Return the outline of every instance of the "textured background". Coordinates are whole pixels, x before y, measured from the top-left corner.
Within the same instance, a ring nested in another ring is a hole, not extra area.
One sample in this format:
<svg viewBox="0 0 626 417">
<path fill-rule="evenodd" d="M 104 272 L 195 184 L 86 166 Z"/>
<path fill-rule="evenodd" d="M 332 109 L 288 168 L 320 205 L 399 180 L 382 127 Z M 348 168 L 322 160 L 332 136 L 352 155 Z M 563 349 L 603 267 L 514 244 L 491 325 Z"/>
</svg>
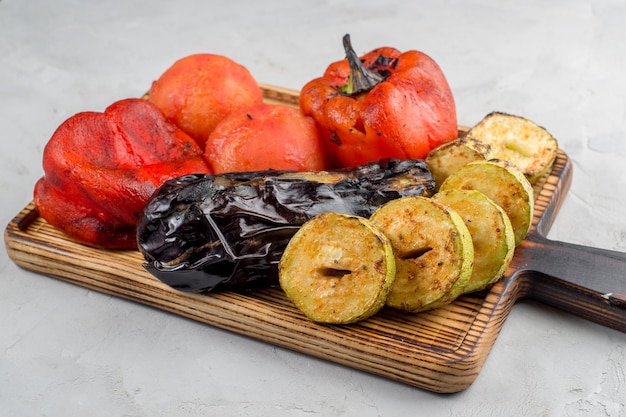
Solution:
<svg viewBox="0 0 626 417">
<path fill-rule="evenodd" d="M 574 183 L 549 236 L 553 239 L 626 252 L 626 48 L 626 3 L 619 1 L 412 1 L 203 1 L 199 0 L 161 1 L 0 0 L 0 221 L 5 224 L 31 200 L 33 183 L 42 175 L 41 156 L 44 145 L 60 122 L 80 110 L 101 110 L 117 99 L 141 95 L 174 60 L 195 52 L 221 53 L 245 65 L 260 82 L 298 89 L 310 79 L 320 75 L 328 63 L 344 57 L 340 38 L 349 31 L 358 54 L 380 46 L 423 50 L 441 65 L 456 96 L 459 124 L 472 125 L 493 109 L 526 116 L 550 130 L 574 162 Z M 515 305 L 476 382 L 464 392 L 453 395 L 437 395 L 278 348 L 135 304 L 18 269 L 2 249 L 0 258 L 0 416 L 302 416 L 317 415 L 358 416 L 626 416 L 626 335 L 531 302 Z"/>
</svg>

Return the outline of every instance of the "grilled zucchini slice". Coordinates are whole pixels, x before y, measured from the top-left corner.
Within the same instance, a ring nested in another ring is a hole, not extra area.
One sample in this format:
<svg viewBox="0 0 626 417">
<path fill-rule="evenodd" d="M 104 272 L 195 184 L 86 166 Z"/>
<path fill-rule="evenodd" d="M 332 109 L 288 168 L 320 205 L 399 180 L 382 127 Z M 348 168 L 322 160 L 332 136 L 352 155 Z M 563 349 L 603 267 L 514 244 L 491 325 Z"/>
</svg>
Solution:
<svg viewBox="0 0 626 417">
<path fill-rule="evenodd" d="M 395 276 L 395 263 L 392 246 L 389 239 L 367 219 L 358 216 L 328 212 L 314 217 L 303 225 L 290 240 L 279 262 L 279 284 L 289 299 L 310 319 L 316 322 L 331 324 L 348 324 L 370 317 L 382 308 Z"/>
<path fill-rule="evenodd" d="M 447 177 L 468 163 L 478 160 L 485 160 L 490 158 L 491 150 L 490 146 L 473 138 L 463 137 L 443 144 L 432 150 L 427 156 L 425 160 L 432 174 L 435 181 L 435 188 L 438 189 Z"/>
<path fill-rule="evenodd" d="M 513 227 L 508 216 L 501 207 L 496 204 L 482 192 L 473 190 L 447 189 L 432 196 L 436 201 L 456 211 L 463 219 L 471 235 L 474 248 L 474 261 L 472 274 L 463 292 L 469 293 L 481 290 L 500 279 L 508 267 L 514 254 L 515 244 L 515 236 Z"/>
<path fill-rule="evenodd" d="M 512 164 L 506 161 L 491 159 L 493 160 L 471 162 L 458 170 L 446 179 L 440 188 L 439 192 L 451 189 L 472 189 L 482 192 L 503 209 L 508 216 L 513 227 L 515 235 L 515 246 L 519 245 L 528 232 L 532 223 L 534 207 L 534 196 L 531 184 L 521 171 Z"/>
<path fill-rule="evenodd" d="M 387 203 L 376 210 L 370 219 L 391 241 L 394 251 L 396 270 L 396 276 L 386 301 L 387 306 L 406 312 L 414 313 L 441 307 L 453 301 L 462 293 L 471 275 L 473 259 L 473 246 L 470 234 L 462 219 L 456 212 L 429 198 L 420 196 L 400 198 Z"/>
<path fill-rule="evenodd" d="M 489 145 L 491 149 L 491 157 L 508 161 L 517 166 L 526 176 L 532 184 L 536 183 L 542 176 L 550 170 L 556 157 L 558 148 L 558 142 L 546 129 L 523 117 L 500 112 L 491 112 L 468 131 L 467 136 Z"/>
</svg>

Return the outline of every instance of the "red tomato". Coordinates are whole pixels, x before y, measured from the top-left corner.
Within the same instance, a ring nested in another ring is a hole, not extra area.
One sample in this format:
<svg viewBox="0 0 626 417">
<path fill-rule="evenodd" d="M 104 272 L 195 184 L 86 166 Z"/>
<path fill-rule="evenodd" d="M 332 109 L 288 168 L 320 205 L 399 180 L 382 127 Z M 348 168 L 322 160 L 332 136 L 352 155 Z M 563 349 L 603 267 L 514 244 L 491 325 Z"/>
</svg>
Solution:
<svg viewBox="0 0 626 417">
<path fill-rule="evenodd" d="M 263 99 L 262 93 L 256 81 L 245 67 L 224 56 L 209 54 L 194 54 L 178 60 L 153 83 L 147 98 L 163 112 L 165 116 L 191 137 L 203 148 L 210 133 L 221 120 L 229 113 L 240 108 L 262 103 Z"/>
<path fill-rule="evenodd" d="M 235 171 L 252 171 L 270 169 L 284 170 L 315 171 L 327 169 L 328 165 L 326 154 L 318 129 L 313 119 L 303 114 L 299 109 L 283 105 L 261 104 L 233 112 L 219 123 L 207 140 L 205 154 L 216 174 Z"/>
</svg>

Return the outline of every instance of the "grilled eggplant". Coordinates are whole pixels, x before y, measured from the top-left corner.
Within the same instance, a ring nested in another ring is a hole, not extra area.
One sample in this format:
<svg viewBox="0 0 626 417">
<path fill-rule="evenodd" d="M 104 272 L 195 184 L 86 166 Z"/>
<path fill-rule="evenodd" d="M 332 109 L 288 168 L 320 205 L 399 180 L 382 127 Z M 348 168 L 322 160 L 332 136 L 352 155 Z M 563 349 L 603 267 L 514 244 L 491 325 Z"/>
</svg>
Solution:
<svg viewBox="0 0 626 417">
<path fill-rule="evenodd" d="M 217 289 L 245 290 L 266 286 L 278 286 L 278 263 L 289 240 L 306 221 L 321 213 L 332 212 L 368 217 L 382 204 L 401 197 L 418 195 L 432 196 L 435 185 L 431 173 L 423 160 L 384 160 L 354 168 L 325 172 L 266 171 L 215 175 L 188 175 L 171 180 L 162 185 L 148 202 L 138 224 L 137 235 L 138 246 L 147 262 L 143 266 L 158 279 L 179 291 L 204 292 Z"/>
</svg>

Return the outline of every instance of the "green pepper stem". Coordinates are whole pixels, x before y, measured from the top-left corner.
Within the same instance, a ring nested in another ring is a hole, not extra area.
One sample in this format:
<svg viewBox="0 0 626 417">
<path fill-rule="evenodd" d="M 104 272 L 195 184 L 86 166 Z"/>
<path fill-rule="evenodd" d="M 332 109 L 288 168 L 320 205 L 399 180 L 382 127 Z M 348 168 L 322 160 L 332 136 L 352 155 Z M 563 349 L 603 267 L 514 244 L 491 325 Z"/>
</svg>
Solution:
<svg viewBox="0 0 626 417">
<path fill-rule="evenodd" d="M 343 45 L 350 67 L 350 75 L 348 83 L 340 88 L 339 90 L 342 94 L 349 95 L 356 95 L 370 90 L 385 79 L 384 77 L 377 73 L 365 67 L 354 50 L 352 46 L 349 33 L 343 36 Z"/>
</svg>

